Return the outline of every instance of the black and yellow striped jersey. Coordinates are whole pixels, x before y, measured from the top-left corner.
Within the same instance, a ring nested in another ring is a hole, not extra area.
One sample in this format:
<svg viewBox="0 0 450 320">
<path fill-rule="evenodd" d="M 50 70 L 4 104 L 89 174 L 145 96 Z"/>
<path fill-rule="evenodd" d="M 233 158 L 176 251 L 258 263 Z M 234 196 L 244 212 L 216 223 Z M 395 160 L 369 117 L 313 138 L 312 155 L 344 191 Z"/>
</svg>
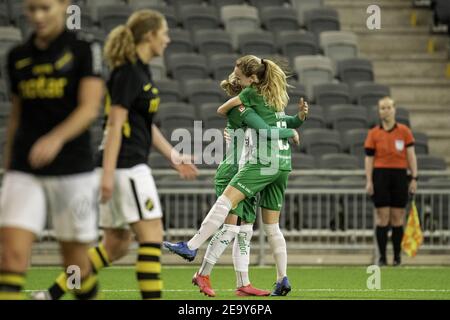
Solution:
<svg viewBox="0 0 450 320">
<path fill-rule="evenodd" d="M 105 108 L 105 124 L 112 105 L 117 106 L 128 110 L 128 117 L 123 126 L 122 133 L 122 141 L 117 162 L 117 168 L 129 168 L 139 164 L 146 163 L 150 152 L 152 141 L 152 133 L 151 128 L 154 117 L 158 109 L 160 100 L 158 90 L 154 85 L 148 64 L 143 63 L 139 58 L 135 63 L 127 63 L 114 69 L 111 74 L 107 84 L 107 94 Z M 101 145 L 98 165 L 102 166 L 102 155 L 103 147 Z"/>
<path fill-rule="evenodd" d="M 44 50 L 37 48 L 34 43 L 35 35 L 31 36 L 26 42 L 12 49 L 8 55 L 8 72 L 10 89 L 13 94 L 20 98 L 21 108 L 19 124 L 14 139 L 12 148 L 11 169 L 41 175 L 65 175 L 91 171 L 94 167 L 94 159 L 91 147 L 89 129 L 71 141 L 67 142 L 52 163 L 40 169 L 32 169 L 28 161 L 29 152 L 34 143 L 42 136 L 50 131 L 68 117 L 78 105 L 79 84 L 81 79 L 85 77 L 101 77 L 101 47 L 97 44 L 92 44 L 79 38 L 78 34 L 65 30 Z"/>
</svg>

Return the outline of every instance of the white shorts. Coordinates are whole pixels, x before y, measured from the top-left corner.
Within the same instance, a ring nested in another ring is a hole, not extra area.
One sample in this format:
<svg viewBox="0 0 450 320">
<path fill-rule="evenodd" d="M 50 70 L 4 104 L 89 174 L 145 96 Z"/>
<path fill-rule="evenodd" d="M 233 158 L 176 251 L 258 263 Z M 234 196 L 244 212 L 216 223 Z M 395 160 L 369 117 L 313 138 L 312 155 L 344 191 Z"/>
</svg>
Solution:
<svg viewBox="0 0 450 320">
<path fill-rule="evenodd" d="M 27 230 L 39 235 L 44 229 L 47 218 L 51 219 L 56 238 L 61 241 L 91 242 L 97 239 L 98 193 L 98 178 L 94 172 L 52 177 L 45 177 L 17 171 L 5 172 L 0 200 L 0 227 L 15 227 Z"/>
<path fill-rule="evenodd" d="M 155 183 L 149 167 L 145 164 L 140 164 L 131 168 L 123 169 L 116 169 L 115 174 L 114 191 L 111 199 L 108 203 L 100 205 L 100 227 L 105 228 L 114 228 L 127 229 L 131 223 L 137 222 L 141 220 L 148 220 L 157 219 L 162 217 L 162 211 L 160 202 Z"/>
</svg>

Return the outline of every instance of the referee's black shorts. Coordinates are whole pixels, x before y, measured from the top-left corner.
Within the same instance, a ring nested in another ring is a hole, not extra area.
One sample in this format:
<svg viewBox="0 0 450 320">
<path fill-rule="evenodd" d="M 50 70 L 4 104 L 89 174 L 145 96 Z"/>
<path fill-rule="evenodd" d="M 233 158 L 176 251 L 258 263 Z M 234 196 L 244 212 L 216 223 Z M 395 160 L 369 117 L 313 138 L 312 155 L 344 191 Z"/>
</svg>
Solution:
<svg viewBox="0 0 450 320">
<path fill-rule="evenodd" d="M 374 194 L 372 198 L 376 208 L 384 207 L 405 208 L 408 200 L 408 178 L 406 169 L 397 169 L 375 168 L 373 171 L 373 178 Z"/>
</svg>

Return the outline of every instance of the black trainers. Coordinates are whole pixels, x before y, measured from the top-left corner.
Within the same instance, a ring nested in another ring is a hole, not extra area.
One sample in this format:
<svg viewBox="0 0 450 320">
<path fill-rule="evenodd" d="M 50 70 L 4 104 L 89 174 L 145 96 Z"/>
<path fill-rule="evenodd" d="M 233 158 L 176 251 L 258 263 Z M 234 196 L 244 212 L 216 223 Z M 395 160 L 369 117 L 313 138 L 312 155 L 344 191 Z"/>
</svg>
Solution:
<svg viewBox="0 0 450 320">
<path fill-rule="evenodd" d="M 393 267 L 394 266 L 396 267 L 401 265 L 401 257 L 394 257 L 393 263 Z"/>
</svg>

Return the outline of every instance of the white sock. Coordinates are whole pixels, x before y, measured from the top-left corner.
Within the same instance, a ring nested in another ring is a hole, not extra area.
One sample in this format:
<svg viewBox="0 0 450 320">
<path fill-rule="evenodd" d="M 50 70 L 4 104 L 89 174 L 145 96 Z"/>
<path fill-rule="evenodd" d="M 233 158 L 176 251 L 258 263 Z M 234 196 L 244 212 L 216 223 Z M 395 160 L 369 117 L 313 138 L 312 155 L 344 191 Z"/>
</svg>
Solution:
<svg viewBox="0 0 450 320">
<path fill-rule="evenodd" d="M 274 257 L 277 269 L 277 279 L 279 282 L 282 278 L 286 276 L 287 264 L 287 255 L 286 242 L 284 237 L 279 227 L 278 223 L 274 224 L 262 224 L 265 232 Z"/>
<path fill-rule="evenodd" d="M 222 195 L 217 200 L 204 219 L 200 228 L 196 234 L 189 240 L 187 244 L 188 248 L 192 250 L 197 249 L 222 225 L 226 217 L 231 209 L 231 202 L 226 196 Z"/>
<path fill-rule="evenodd" d="M 236 273 L 237 287 L 241 287 L 246 286 L 250 284 L 249 275 L 248 268 L 249 270 L 250 254 L 250 244 L 253 233 L 253 224 L 245 224 L 240 226 L 240 230 L 238 235 L 235 239 L 233 247 L 233 260 L 234 268 Z"/>
<path fill-rule="evenodd" d="M 203 262 L 199 272 L 199 274 L 203 275 L 208 275 L 211 273 L 212 269 L 219 259 L 229 244 L 234 240 L 236 236 L 239 232 L 240 227 L 236 225 L 224 224 L 222 228 L 218 231 L 216 233 L 211 240 L 207 248 Z"/>
</svg>

